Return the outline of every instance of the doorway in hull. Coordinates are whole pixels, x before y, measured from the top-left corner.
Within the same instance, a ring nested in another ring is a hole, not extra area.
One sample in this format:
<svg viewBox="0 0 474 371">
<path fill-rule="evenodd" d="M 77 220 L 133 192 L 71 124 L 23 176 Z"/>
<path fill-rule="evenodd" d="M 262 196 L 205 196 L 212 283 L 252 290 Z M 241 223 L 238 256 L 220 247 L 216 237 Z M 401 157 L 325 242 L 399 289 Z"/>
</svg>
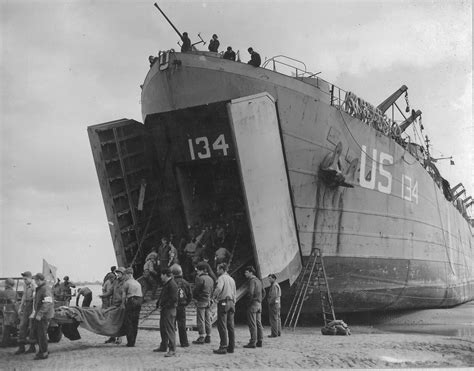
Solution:
<svg viewBox="0 0 474 371">
<path fill-rule="evenodd" d="M 239 287 L 245 280 L 242 269 L 249 265 L 255 264 L 249 226 L 236 159 L 219 159 L 207 161 L 178 163 L 175 168 L 177 182 L 180 192 L 184 215 L 189 233 L 189 239 L 195 241 L 196 245 L 195 262 L 203 255 L 209 257 L 212 268 L 216 268 L 214 259 L 215 253 L 219 248 L 224 248 L 229 252 L 230 272 Z M 192 273 L 189 266 L 190 262 L 188 259 L 186 269 L 188 276 Z"/>
</svg>

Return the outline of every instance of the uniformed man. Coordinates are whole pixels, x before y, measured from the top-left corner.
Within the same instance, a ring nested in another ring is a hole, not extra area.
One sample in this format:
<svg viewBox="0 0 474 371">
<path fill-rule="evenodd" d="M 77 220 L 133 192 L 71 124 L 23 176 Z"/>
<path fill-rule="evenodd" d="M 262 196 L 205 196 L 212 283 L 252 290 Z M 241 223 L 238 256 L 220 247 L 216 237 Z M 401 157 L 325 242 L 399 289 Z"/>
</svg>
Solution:
<svg viewBox="0 0 474 371">
<path fill-rule="evenodd" d="M 213 297 L 217 304 L 217 325 L 220 338 L 220 347 L 212 352 L 219 354 L 233 353 L 235 346 L 234 321 L 236 294 L 236 285 L 234 280 L 227 272 L 229 266 L 225 263 L 220 263 L 217 267 L 217 271 L 218 277 L 216 287 L 213 293 Z"/>
<path fill-rule="evenodd" d="M 161 278 L 163 285 L 160 297 L 157 302 L 157 308 L 160 308 L 160 327 L 161 343 L 159 347 L 153 350 L 155 352 L 165 352 L 168 350 L 164 357 L 171 357 L 176 355 L 176 336 L 175 332 L 176 310 L 178 302 L 178 287 L 169 268 L 164 268 L 161 272 Z"/>
<path fill-rule="evenodd" d="M 34 337 L 38 343 L 39 350 L 34 359 L 36 360 L 40 360 L 48 358 L 48 346 L 47 331 L 50 321 L 54 316 L 54 303 L 51 288 L 46 283 L 45 276 L 41 273 L 37 273 L 33 278 L 37 287 L 36 287 L 34 299 L 33 328 Z"/>
<path fill-rule="evenodd" d="M 181 52 L 187 52 L 191 51 L 192 47 L 191 45 L 191 41 L 188 36 L 188 34 L 187 32 L 183 32 L 181 39 L 182 41 Z"/>
<path fill-rule="evenodd" d="M 249 348 L 262 347 L 263 335 L 263 328 L 261 320 L 261 316 L 262 308 L 261 304 L 265 294 L 262 283 L 258 277 L 255 276 L 256 272 L 253 266 L 246 267 L 244 272 L 245 276 L 248 280 L 247 309 L 247 319 L 250 335 L 250 339 L 248 344 L 244 345 L 244 348 Z"/>
<path fill-rule="evenodd" d="M 249 60 L 248 63 L 249 64 L 255 67 L 259 67 L 261 63 L 261 58 L 259 54 L 258 53 L 254 51 L 252 47 L 250 47 L 249 46 L 248 51 L 251 56 L 250 62 Z"/>
<path fill-rule="evenodd" d="M 208 266 L 205 262 L 201 262 L 196 265 L 197 275 L 195 281 L 195 286 L 193 292 L 193 296 L 196 300 L 196 305 L 197 325 L 199 336 L 197 340 L 193 341 L 193 344 L 202 344 L 211 342 L 211 297 L 214 286 L 214 280 L 208 275 Z"/>
<path fill-rule="evenodd" d="M 140 283 L 133 278 L 133 269 L 130 267 L 125 270 L 125 275 L 122 293 L 122 305 L 125 309 L 125 316 L 124 323 L 127 341 L 126 347 L 134 347 L 135 345 L 138 329 L 138 324 L 141 307 L 143 300 L 142 289 Z"/>
<path fill-rule="evenodd" d="M 69 306 L 72 295 L 71 288 L 75 288 L 77 286 L 70 281 L 68 276 L 63 277 L 63 281 L 60 286 L 60 291 L 62 299 L 59 300 L 66 301 L 64 305 Z"/>
<path fill-rule="evenodd" d="M 218 40 L 218 36 L 215 34 L 213 34 L 212 38 L 209 43 L 208 48 L 209 51 L 218 53 L 218 49 L 220 44 Z"/>
<path fill-rule="evenodd" d="M 223 59 L 226 59 L 234 61 L 236 60 L 236 53 L 233 51 L 231 46 L 228 46 L 226 51 L 223 56 Z M 222 241 L 223 243 L 223 238 Z"/>
<path fill-rule="evenodd" d="M 178 298 L 176 318 L 180 343 L 181 347 L 188 347 L 189 345 L 186 328 L 186 308 L 192 300 L 192 294 L 191 287 L 188 281 L 183 278 L 183 274 L 181 266 L 177 264 L 175 264 L 170 268 L 173 275 L 175 281 L 178 287 Z"/>
<path fill-rule="evenodd" d="M 118 307 L 122 305 L 122 296 L 124 280 L 125 268 L 120 267 L 115 270 L 116 278 L 113 283 L 109 290 L 105 293 L 98 296 L 102 298 L 110 298 L 111 302 L 111 307 Z M 116 337 L 111 337 L 104 343 L 112 343 L 121 344 L 121 337 L 114 338 Z"/>
<path fill-rule="evenodd" d="M 15 281 L 11 278 L 5 279 L 5 289 L 0 292 L 0 305 L 8 305 L 12 311 L 16 311 L 15 307 L 17 299 L 17 293 L 14 289 Z M 2 339 L 1 344 L 5 346 L 10 345 L 11 341 L 11 334 L 14 328 L 13 323 L 5 323 L 2 334 Z M 13 315 L 17 315 L 14 312 Z"/>
<path fill-rule="evenodd" d="M 32 273 L 30 271 L 26 271 L 20 274 L 23 276 L 24 284 L 24 288 L 19 309 L 20 320 L 18 337 L 19 349 L 15 353 L 15 355 L 26 353 L 35 353 L 36 349 L 34 344 L 30 344 L 28 350 L 25 349 L 25 345 L 27 342 L 27 336 L 32 329 L 32 320 L 30 319 L 33 309 L 33 303 L 35 288 L 33 281 Z"/>
<path fill-rule="evenodd" d="M 279 285 L 276 281 L 276 277 L 273 273 L 268 276 L 270 283 L 269 291 L 267 298 L 268 304 L 268 308 L 269 320 L 271 328 L 271 333 L 268 337 L 272 338 L 274 337 L 281 336 L 281 317 L 280 313 L 281 309 L 281 289 Z"/>
</svg>

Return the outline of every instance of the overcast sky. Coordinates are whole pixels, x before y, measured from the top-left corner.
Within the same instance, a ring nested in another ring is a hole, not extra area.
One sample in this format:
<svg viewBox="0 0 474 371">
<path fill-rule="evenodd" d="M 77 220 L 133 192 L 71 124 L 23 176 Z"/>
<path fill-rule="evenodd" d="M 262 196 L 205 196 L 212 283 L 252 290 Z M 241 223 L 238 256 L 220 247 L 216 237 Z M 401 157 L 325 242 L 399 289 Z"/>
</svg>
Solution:
<svg viewBox="0 0 474 371">
<path fill-rule="evenodd" d="M 87 134 L 87 126 L 126 117 L 142 121 L 140 107 L 140 86 L 148 70 L 148 56 L 162 50 L 177 48 L 178 37 L 150 1 L 72 1 L 0 0 L 0 74 L 1 173 L 0 276 L 17 276 L 24 270 L 41 271 L 42 258 L 57 266 L 59 276 L 69 275 L 72 280 L 99 280 L 116 261 Z M 403 84 L 407 85 L 411 107 L 422 110 L 425 132 L 432 140 L 434 157 L 453 156 L 456 166 L 449 166 L 449 161 L 439 162 L 442 173 L 454 185 L 461 180 L 472 196 L 474 189 L 472 98 L 472 1 L 374 1 L 232 1 L 158 1 L 160 5 L 181 32 L 187 31 L 195 43 L 199 31 L 207 42 L 214 33 L 218 33 L 222 49 L 228 45 L 241 52 L 243 62 L 248 60 L 247 47 L 252 46 L 264 59 L 281 54 L 304 61 L 312 72 L 322 71 L 321 77 L 377 105 Z"/>
</svg>

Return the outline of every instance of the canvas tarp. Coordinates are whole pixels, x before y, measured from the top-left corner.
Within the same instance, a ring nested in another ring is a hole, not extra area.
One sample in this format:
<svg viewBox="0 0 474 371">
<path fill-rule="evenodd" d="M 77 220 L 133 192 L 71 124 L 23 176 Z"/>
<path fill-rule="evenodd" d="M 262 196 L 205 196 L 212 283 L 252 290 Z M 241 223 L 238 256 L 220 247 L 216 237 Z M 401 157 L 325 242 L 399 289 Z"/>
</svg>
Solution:
<svg viewBox="0 0 474 371">
<path fill-rule="evenodd" d="M 113 307 L 105 309 L 97 308 L 65 307 L 63 307 L 57 310 L 55 318 L 65 315 L 69 318 L 71 318 L 79 323 L 80 327 L 100 335 L 109 336 L 121 336 L 125 335 L 123 324 L 125 312 L 125 309 L 118 307 Z"/>
</svg>

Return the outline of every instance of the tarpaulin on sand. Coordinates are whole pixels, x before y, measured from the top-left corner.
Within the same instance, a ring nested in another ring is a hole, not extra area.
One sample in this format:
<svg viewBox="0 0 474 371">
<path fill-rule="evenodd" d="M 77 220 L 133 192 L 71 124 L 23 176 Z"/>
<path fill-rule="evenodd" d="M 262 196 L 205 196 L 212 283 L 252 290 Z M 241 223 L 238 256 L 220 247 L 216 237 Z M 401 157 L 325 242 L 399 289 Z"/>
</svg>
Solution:
<svg viewBox="0 0 474 371">
<path fill-rule="evenodd" d="M 126 333 L 122 330 L 125 312 L 125 309 L 118 307 L 113 307 L 105 309 L 97 308 L 67 307 L 69 308 L 62 308 L 67 314 L 67 316 L 78 322 L 82 328 L 100 335 L 109 336 L 122 336 Z"/>
</svg>

